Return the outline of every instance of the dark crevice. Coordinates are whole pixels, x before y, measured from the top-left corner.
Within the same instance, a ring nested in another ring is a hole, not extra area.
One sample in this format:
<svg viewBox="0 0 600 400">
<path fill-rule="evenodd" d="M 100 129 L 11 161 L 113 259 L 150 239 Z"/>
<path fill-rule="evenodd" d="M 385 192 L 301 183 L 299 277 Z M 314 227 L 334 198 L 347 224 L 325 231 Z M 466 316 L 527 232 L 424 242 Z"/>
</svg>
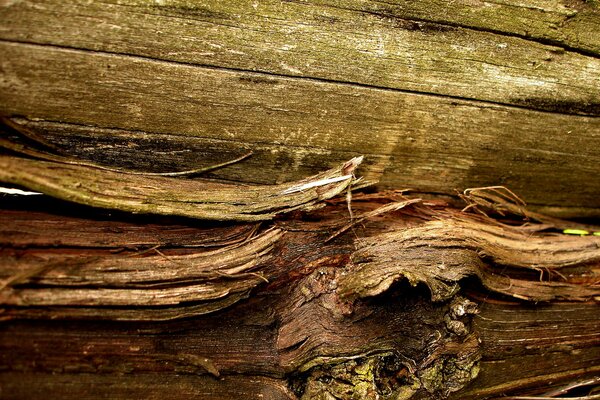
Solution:
<svg viewBox="0 0 600 400">
<path fill-rule="evenodd" d="M 31 120 L 20 115 L 16 115 L 11 117 L 21 124 L 25 122 L 36 124 L 45 123 L 66 126 L 75 126 L 85 128 L 108 130 L 130 133 L 134 133 L 142 135 L 158 135 L 170 137 L 180 137 L 189 140 L 212 140 L 216 142 L 221 142 L 232 143 L 237 145 L 258 146 L 278 146 L 277 143 L 266 141 L 249 141 L 243 142 L 239 140 L 225 138 L 225 137 L 196 136 L 191 137 L 187 134 L 172 132 L 163 132 L 144 130 L 122 127 L 106 126 L 102 126 L 87 124 L 42 119 Z M 329 148 L 311 145 L 296 145 L 286 143 L 284 147 L 292 149 L 312 149 L 324 151 L 329 151 Z M 356 156 L 358 152 L 350 150 L 336 150 L 340 154 L 348 154 Z M 361 150 L 360 155 L 381 155 L 362 152 Z"/>
<path fill-rule="evenodd" d="M 507 103 L 468 97 L 457 96 L 406 89 L 401 89 L 362 83 L 318 77 L 313 77 L 294 75 L 288 75 L 274 72 L 257 70 L 250 70 L 239 68 L 170 60 L 160 59 L 123 52 L 117 52 L 93 50 L 71 46 L 32 42 L 17 40 L 12 40 L 0 39 L 0 43 L 18 44 L 28 46 L 43 47 L 99 55 L 109 55 L 129 58 L 137 60 L 174 65 L 179 65 L 218 71 L 222 71 L 234 73 L 239 73 L 261 77 L 273 77 L 282 79 L 297 80 L 301 80 L 310 82 L 357 87 L 367 89 L 432 97 L 449 100 L 479 103 L 479 108 L 499 106 L 503 107 L 526 110 L 532 112 L 536 112 L 567 115 L 575 117 L 590 118 L 599 118 L 599 115 L 574 114 L 563 109 L 551 110 L 537 109 L 533 109 L 524 105 Z"/>
</svg>

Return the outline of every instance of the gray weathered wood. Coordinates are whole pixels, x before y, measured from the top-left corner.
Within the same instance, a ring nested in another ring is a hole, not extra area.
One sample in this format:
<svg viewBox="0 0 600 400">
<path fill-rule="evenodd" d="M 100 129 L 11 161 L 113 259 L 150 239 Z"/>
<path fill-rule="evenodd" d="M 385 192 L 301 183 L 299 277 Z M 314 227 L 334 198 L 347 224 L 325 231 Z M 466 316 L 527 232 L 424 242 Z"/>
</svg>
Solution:
<svg viewBox="0 0 600 400">
<path fill-rule="evenodd" d="M 595 214 L 598 206 L 597 151 L 600 146 L 600 120 L 590 117 L 547 113 L 497 105 L 301 79 L 259 76 L 253 73 L 209 69 L 185 65 L 144 60 L 123 56 L 60 49 L 44 46 L 2 43 L 0 47 L 5 56 L 3 90 L 0 100 L 5 112 L 49 120 L 61 119 L 77 125 L 41 124 L 58 141 L 68 141 L 71 153 L 93 153 L 92 159 L 107 162 L 102 141 L 112 141 L 137 147 L 152 140 L 154 144 L 147 147 L 150 154 L 143 152 L 121 163 L 132 165 L 139 158 L 142 165 L 162 147 L 160 139 L 167 137 L 183 151 L 201 146 L 220 148 L 213 154 L 240 154 L 250 149 L 256 152 L 256 161 L 250 167 L 243 162 L 214 175 L 236 180 L 272 183 L 294 179 L 357 154 L 366 154 L 367 164 L 359 173 L 370 179 L 379 179 L 383 187 L 412 187 L 420 191 L 450 193 L 467 187 L 506 184 L 530 202 L 556 214 L 571 215 Z M 171 158 L 180 157 L 176 165 L 198 167 L 196 155 L 176 152 Z M 124 128 L 128 131 L 91 128 L 86 125 Z M 83 140 L 86 145 L 78 148 L 76 140 Z"/>
<path fill-rule="evenodd" d="M 368 157 L 360 173 L 380 183 L 379 188 L 413 188 L 422 192 L 452 194 L 467 187 L 503 184 L 509 186 L 535 208 L 548 213 L 565 216 L 598 216 L 600 182 L 597 178 L 600 142 L 600 65 L 599 8 L 597 3 L 561 0 L 521 2 L 355 1 L 223 2 L 151 1 L 61 2 L 49 1 L 11 1 L 0 4 L 0 112 L 22 116 L 54 143 L 62 144 L 69 153 L 109 165 L 156 171 L 171 171 L 213 164 L 254 150 L 254 158 L 208 175 L 229 180 L 256 183 L 279 183 L 304 177 L 361 153 Z"/>
<path fill-rule="evenodd" d="M 600 30 L 600 13 L 594 4 L 575 9 L 558 0 L 528 7 L 519 4 L 477 5 L 462 3 L 449 6 L 435 2 L 403 2 L 393 3 L 339 0 L 334 2 L 312 1 L 209 2 L 202 4 L 182 0 L 163 2 L 133 0 L 104 3 L 46 1 L 9 4 L 0 16 L 6 22 L 0 38 L 7 40 L 51 44 L 60 46 L 142 56 L 156 59 L 301 77 L 309 77 L 464 98 L 471 98 L 559 111 L 600 114 L 600 60 L 558 47 L 516 37 L 533 37 L 597 52 L 600 41 L 593 35 L 586 39 L 586 32 Z M 561 28 L 571 18 L 584 17 L 585 22 Z"/>
</svg>

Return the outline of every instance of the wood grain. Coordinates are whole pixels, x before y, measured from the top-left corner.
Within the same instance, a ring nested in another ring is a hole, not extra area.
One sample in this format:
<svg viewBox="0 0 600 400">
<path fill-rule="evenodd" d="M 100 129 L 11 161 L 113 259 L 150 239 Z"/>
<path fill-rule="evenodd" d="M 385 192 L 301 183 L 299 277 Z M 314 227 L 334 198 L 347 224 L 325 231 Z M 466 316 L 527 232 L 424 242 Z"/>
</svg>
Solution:
<svg viewBox="0 0 600 400">
<path fill-rule="evenodd" d="M 274 400 L 294 400 L 298 398 L 286 387 L 285 381 L 259 376 L 236 376 L 223 378 L 219 380 L 211 376 L 180 374 L 155 373 L 131 375 L 116 375 L 73 373 L 65 373 L 56 375 L 40 373 L 17 373 L 0 373 L 0 385 L 3 398 L 11 399 L 41 398 L 51 393 L 62 399 L 81 399 L 90 400 L 102 398 L 123 399 L 141 398 L 155 400 L 160 400 L 165 398 L 180 399 L 199 398 L 205 400 L 231 399 Z"/>
<path fill-rule="evenodd" d="M 0 18 L 5 21 L 0 39 L 132 55 L 192 64 L 352 83 L 527 106 L 531 108 L 600 115 L 600 60 L 569 50 L 581 46 L 584 51 L 598 53 L 599 40 L 586 32 L 600 29 L 598 6 L 593 4 L 573 6 L 557 0 L 527 7 L 515 2 L 491 6 L 463 1 L 449 5 L 432 1 L 415 5 L 410 2 L 298 1 L 282 2 L 270 0 L 255 3 L 210 1 L 200 4 L 183 0 L 160 2 L 134 0 L 93 4 L 82 2 L 15 2 L 4 8 Z M 539 43 L 539 41 L 557 43 L 570 49 Z"/>
<path fill-rule="evenodd" d="M 593 2 L 551 0 L 525 5 L 514 0 L 490 3 L 463 0 L 452 2 L 368 1 L 208 2 L 126 0 L 101 2 L 13 1 L 0 4 L 0 50 L 4 56 L 0 70 L 0 111 L 10 115 L 21 115 L 49 139 L 64 146 L 68 152 L 103 163 L 140 170 L 171 171 L 224 161 L 254 150 L 250 164 L 233 166 L 209 175 L 239 182 L 276 183 L 298 179 L 362 153 L 368 158 L 362 174 L 380 182 L 380 188 L 414 188 L 424 193 L 451 194 L 468 187 L 506 184 L 539 210 L 562 216 L 599 216 L 597 166 L 600 143 L 600 80 L 599 7 Z"/>
<path fill-rule="evenodd" d="M 541 386 L 551 387 L 561 380 L 577 379 L 598 376 L 600 356 L 600 333 L 597 322 L 599 313 L 598 307 L 576 304 L 548 304 L 525 310 L 517 304 L 505 304 L 489 302 L 482 305 L 480 314 L 474 318 L 474 328 L 482 339 L 483 353 L 481 374 L 466 391 L 455 398 L 460 399 L 480 398 L 510 393 L 523 388 Z M 523 365 L 531 366 L 517 378 L 513 375 L 515 371 L 522 370 Z"/>
<path fill-rule="evenodd" d="M 379 179 L 381 187 L 413 187 L 422 192 L 449 193 L 469 187 L 502 184 L 509 186 L 529 203 L 555 215 L 598 215 L 597 149 L 600 145 L 600 122 L 597 118 L 531 111 L 525 109 L 349 85 L 203 68 L 114 55 L 93 53 L 42 46 L 2 43 L 0 48 L 6 56 L 0 101 L 5 112 L 43 119 L 68 121 L 70 125 L 37 122 L 52 138 L 67 145 L 68 151 L 77 154 L 85 153 L 99 162 L 146 166 L 154 152 L 163 150 L 160 140 L 166 138 L 183 153 L 172 152 L 160 165 L 167 167 L 169 160 L 179 158 L 172 171 L 183 164 L 192 168 L 198 167 L 198 156 L 186 150 L 202 147 L 211 152 L 202 165 L 253 150 L 257 157 L 251 170 L 238 164 L 212 175 L 247 182 L 274 183 L 295 179 L 358 154 L 367 156 L 366 167 L 360 173 L 368 179 Z M 147 149 L 137 154 L 122 149 L 126 146 Z M 132 158 L 116 162 L 120 151 Z"/>
<path fill-rule="evenodd" d="M 204 231 L 185 224 L 166 226 L 160 224 L 160 218 L 153 223 L 136 224 L 132 221 L 116 221 L 107 215 L 101 216 L 92 224 L 86 223 L 86 219 L 80 216 L 59 216 L 55 218 L 46 213 L 31 211 L 24 213 L 17 210 L 0 210 L 0 244 L 15 247 L 63 247 L 78 248 L 143 249 L 159 246 L 163 248 L 175 247 L 212 248 L 241 242 L 252 234 L 256 226 L 251 224 L 227 225 L 216 225 L 212 227 L 213 232 Z M 209 227 L 208 222 L 203 222 L 202 227 Z"/>
<path fill-rule="evenodd" d="M 3 398 L 30 398 L 45 390 L 63 398 L 87 397 L 134 398 L 171 392 L 171 397 L 227 398 L 263 394 L 272 398 L 311 398 L 327 392 L 341 397 L 376 398 L 386 394 L 410 394 L 417 398 L 482 398 L 546 387 L 549 379 L 560 385 L 595 374 L 599 357 L 597 286 L 599 237 L 577 237 L 539 232 L 541 227 L 508 228 L 474 214 L 423 201 L 387 213 L 377 212 L 387 196 L 358 196 L 353 203 L 359 224 L 325 243 L 327 237 L 347 223 L 347 207 L 342 199 L 304 218 L 299 214 L 274 222 L 277 231 L 265 226 L 250 240 L 230 244 L 231 229 L 199 225 L 191 219 L 177 246 L 143 253 L 128 248 L 115 253 L 114 248 L 128 243 L 133 232 L 144 228 L 143 218 L 123 224 L 124 238 L 110 232 L 100 240 L 107 221 L 74 217 L 81 210 L 28 214 L 29 206 L 9 213 L 31 236 L 18 235 L 14 245 L 7 239 L 0 252 L 3 282 L 0 333 L 0 386 Z M 164 230 L 164 238 L 181 229 L 185 222 L 153 221 L 152 232 Z M 213 242 L 223 244 L 219 249 L 188 248 L 198 243 L 194 230 L 200 239 L 214 234 Z M 366 287 L 359 299 L 347 299 L 348 282 L 360 282 Z M 75 232 L 99 238 L 85 247 L 72 237 Z M 217 275 L 213 273 L 256 272 L 269 279 L 268 283 L 253 276 Z M 439 280 L 462 290 L 441 296 Z M 224 301 L 210 300 L 210 289 L 224 288 Z M 382 288 L 373 276 L 394 277 L 395 283 Z M 39 240 L 44 232 L 55 236 L 56 247 Z M 496 288 L 485 280 L 511 279 Z M 461 279 L 466 271 L 479 276 L 477 280 Z M 544 274 L 541 281 L 537 264 L 543 262 Z M 456 257 L 462 247 L 469 257 Z M 429 285 L 415 285 L 416 277 Z M 518 295 L 519 303 L 504 295 Z M 64 230 L 54 228 L 63 220 Z"/>
<path fill-rule="evenodd" d="M 348 190 L 356 181 L 352 173 L 362 161 L 362 157 L 353 158 L 335 168 L 306 179 L 285 185 L 234 185 L 205 180 L 180 179 L 172 177 L 136 174 L 130 172 L 103 168 L 96 165 L 81 164 L 77 160 L 61 157 L 51 162 L 0 155 L 0 182 L 22 186 L 60 199 L 90 206 L 142 214 L 170 215 L 201 219 L 224 221 L 259 221 L 273 219 L 276 215 L 296 210 L 309 210 L 320 207 L 322 202 Z"/>
<path fill-rule="evenodd" d="M 115 182 L 149 212 L 148 201 L 221 198 L 226 188 L 235 188 L 228 207 L 265 210 L 241 200 L 265 192 L 268 205 L 284 186 L 267 188 L 258 185 L 296 181 L 363 154 L 367 159 L 356 172 L 385 190 L 411 187 L 427 195 L 447 196 L 468 187 L 506 184 L 536 210 L 560 216 L 600 216 L 598 165 L 600 161 L 600 11 L 597 1 L 561 0 L 503 1 L 316 0 L 258 1 L 118 0 L 102 1 L 12 0 L 0 3 L 0 113 L 32 129 L 63 154 L 112 168 L 168 173 L 226 162 L 252 151 L 251 158 L 192 180 L 153 178 L 119 172 L 117 180 L 79 168 L 1 155 L 3 180 L 52 192 L 80 188 L 82 178 L 97 198 L 115 201 Z M 308 215 L 295 211 L 259 225 L 205 224 L 179 217 L 143 217 L 117 212 L 70 206 L 41 196 L 0 212 L 0 398 L 241 398 L 262 399 L 399 397 L 473 399 L 540 392 L 599 374 L 598 238 L 561 235 L 562 222 L 525 213 L 520 202 L 506 214 L 511 227 L 441 203 L 417 200 L 401 209 L 381 202 L 407 200 L 398 192 L 355 195 L 352 204 L 357 219 L 348 223 L 348 206 L 340 197 Z M 210 216 L 211 201 L 183 206 L 176 201 L 168 215 Z M 302 193 L 288 211 L 329 196 Z M 206 192 L 198 193 L 206 178 L 218 178 Z M 497 211 L 494 205 L 479 201 L 477 210 Z M 2 141 L 18 136 L 4 125 Z M 530 226 L 518 228 L 526 214 L 532 216 Z M 268 220 L 284 207 L 268 208 Z M 60 214 L 43 213 L 59 207 Z"/>
</svg>

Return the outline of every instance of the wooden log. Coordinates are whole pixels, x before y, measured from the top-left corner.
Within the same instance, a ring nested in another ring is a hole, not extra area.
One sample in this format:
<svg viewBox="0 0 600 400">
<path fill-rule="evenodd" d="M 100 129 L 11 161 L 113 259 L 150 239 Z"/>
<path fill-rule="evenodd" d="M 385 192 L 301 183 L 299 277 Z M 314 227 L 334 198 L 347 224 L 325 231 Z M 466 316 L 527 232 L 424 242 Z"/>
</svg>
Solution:
<svg viewBox="0 0 600 400">
<path fill-rule="evenodd" d="M 246 264 L 243 253 L 275 230 L 266 226 L 252 239 L 229 245 L 230 228 L 204 227 L 190 221 L 153 220 L 153 229 L 168 235 L 174 230 L 196 231 L 200 237 L 223 235 L 223 246 L 215 251 L 196 246 L 195 236 L 178 237 L 178 245 L 146 243 L 146 250 L 121 247 L 128 241 L 109 233 L 101 243 L 81 247 L 81 239 L 55 225 L 62 220 L 83 237 L 96 236 L 107 223 L 102 217 L 107 211 L 96 211 L 84 218 L 64 209 L 60 213 L 37 212 L 33 219 L 26 210 L 45 207 L 43 198 L 2 212 L 15 222 L 6 228 L 18 239 L 13 246 L 6 236 L 1 254 L 3 282 L 0 333 L 0 384 L 4 398 L 36 397 L 43 390 L 66 399 L 80 396 L 121 398 L 151 396 L 221 398 L 270 396 L 275 399 L 316 398 L 327 395 L 364 398 L 384 397 L 477 399 L 516 393 L 534 393 L 596 376 L 600 357 L 597 296 L 598 236 L 578 237 L 537 232 L 548 225 L 509 227 L 435 203 L 419 202 L 381 209 L 381 202 L 398 194 L 356 196 L 353 206 L 360 224 L 344 230 L 347 208 L 342 200 L 310 215 L 284 218 L 273 222 L 280 232 L 267 252 L 255 255 L 253 271 L 270 281 L 256 280 L 251 297 L 244 301 L 235 292 L 239 283 L 257 276 L 207 273 Z M 202 308 L 201 290 L 190 303 L 190 287 L 223 285 L 231 290 L 227 301 Z M 113 299 L 98 294 L 98 289 L 109 289 L 124 301 L 116 308 Z M 375 265 L 387 259 L 378 277 L 391 280 L 385 285 L 373 280 Z M 142 229 L 143 218 L 123 225 L 128 230 Z M 486 285 L 486 276 L 507 281 L 503 285 Z M 56 238 L 51 246 L 37 239 L 46 233 Z M 181 302 L 161 304 L 173 294 Z M 28 303 L 14 302 L 29 292 Z M 26 243 L 25 231 L 31 235 L 31 243 Z M 148 298 L 160 286 L 164 291 Z M 470 273 L 476 280 L 463 280 Z"/>
<path fill-rule="evenodd" d="M 138 1 L 68 4 L 54 1 L 37 8 L 35 3 L 10 4 L 1 15 L 7 22 L 1 38 L 10 41 L 50 44 L 63 47 L 130 55 L 229 69 L 251 70 L 280 75 L 317 78 L 325 80 L 483 100 L 504 104 L 529 105 L 534 108 L 598 115 L 598 95 L 600 62 L 570 49 L 582 46 L 584 51 L 598 55 L 600 41 L 592 35 L 584 36 L 588 29 L 598 29 L 598 7 L 592 4 L 572 8 L 560 1 L 547 2 L 546 7 L 524 7 L 516 2 L 494 7 L 468 5 L 471 16 L 465 15 L 466 1 L 443 6 L 425 3 L 407 6 L 407 2 L 385 4 L 363 1 L 358 3 L 343 0 L 332 3 L 319 1 L 297 2 L 224 3 L 216 1 L 195 5 L 185 1 L 158 2 Z M 562 43 L 568 48 L 539 44 L 540 41 Z M 498 27 L 489 20 L 503 13 L 508 15 L 497 19 Z M 530 19 L 538 22 L 532 28 L 523 22 Z M 573 17 L 587 25 L 569 22 Z"/>
<path fill-rule="evenodd" d="M 456 194 L 456 190 L 476 186 L 510 185 L 534 209 L 558 216 L 600 217 L 597 149 L 600 145 L 600 10 L 597 3 L 567 0 L 482 2 L 309 0 L 237 2 L 166 0 L 110 0 L 105 2 L 36 0 L 0 2 L 0 112 L 3 116 L 0 162 L 0 181 L 85 205 L 74 205 L 39 195 L 13 201 L 0 196 L 0 398 L 115 398 L 432 399 L 476 399 L 512 396 L 592 395 L 600 383 L 599 287 L 600 237 L 592 221 L 565 221 L 533 212 L 514 193 L 495 186 Z M 239 159 L 251 152 L 253 157 L 192 179 L 179 173 Z M 378 189 L 414 188 L 424 196 L 407 198 L 405 190 L 352 194 L 357 185 L 374 182 Z M 238 220 L 244 223 L 204 222 L 198 218 Z"/>
<path fill-rule="evenodd" d="M 598 216 L 596 165 L 599 72 L 597 30 L 599 10 L 595 2 L 573 3 L 555 0 L 527 7 L 515 1 L 491 5 L 460 1 L 441 5 L 434 2 L 339 2 L 332 3 L 312 2 L 262 2 L 255 4 L 209 2 L 201 6 L 180 2 L 159 3 L 144 1 L 90 3 L 82 2 L 9 2 L 0 9 L 0 45 L 4 58 L 0 75 L 0 110 L 7 114 L 24 116 L 53 143 L 65 146 L 68 152 L 110 165 L 162 172 L 213 164 L 254 150 L 254 157 L 248 163 L 212 173 L 214 177 L 253 183 L 280 183 L 306 176 L 362 153 L 367 156 L 364 175 L 380 182 L 380 188 L 412 187 L 426 193 L 449 194 L 466 187 L 502 184 L 510 186 L 535 208 L 558 216 Z M 151 156 L 162 150 L 160 161 Z"/>
</svg>

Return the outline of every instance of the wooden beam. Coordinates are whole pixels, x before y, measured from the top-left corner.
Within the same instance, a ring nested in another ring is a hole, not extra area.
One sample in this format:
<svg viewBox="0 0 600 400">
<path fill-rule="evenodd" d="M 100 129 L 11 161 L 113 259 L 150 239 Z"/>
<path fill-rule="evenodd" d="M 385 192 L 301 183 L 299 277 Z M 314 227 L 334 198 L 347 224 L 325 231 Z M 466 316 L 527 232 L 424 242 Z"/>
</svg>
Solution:
<svg viewBox="0 0 600 400">
<path fill-rule="evenodd" d="M 600 120 L 596 118 L 549 113 L 476 102 L 335 83 L 208 68 L 123 56 L 35 45 L 1 43 L 0 49 L 5 55 L 3 88 L 0 103 L 6 113 L 23 115 L 36 119 L 68 122 L 63 124 L 37 122 L 31 124 L 76 155 L 86 155 L 103 164 L 148 165 L 149 158 L 162 148 L 161 139 L 165 139 L 174 152 L 158 164 L 172 171 L 182 166 L 198 168 L 199 157 L 188 150 L 208 148 L 221 159 L 253 150 L 256 158 L 250 166 L 242 163 L 214 173 L 214 177 L 271 184 L 296 179 L 359 154 L 366 155 L 366 166 L 358 173 L 371 180 L 379 180 L 382 188 L 413 187 L 419 191 L 451 194 L 468 187 L 502 184 L 510 187 L 532 205 L 552 214 L 567 216 L 598 215 L 600 182 L 596 179 L 597 150 L 600 146 Z M 127 146 L 148 150 L 125 153 L 132 158 L 114 157 Z"/>
<path fill-rule="evenodd" d="M 206 2 L 197 5 L 184 0 L 162 2 L 132 0 L 96 3 L 30 2 L 10 3 L 0 14 L 4 27 L 0 32 L 0 39 L 146 57 L 159 60 L 326 80 L 494 102 L 562 112 L 600 115 L 600 59 L 579 53 L 600 54 L 600 40 L 592 33 L 600 29 L 598 5 L 589 4 L 572 7 L 566 2 L 553 0 L 526 7 L 516 1 L 490 5 L 461 1 L 450 3 L 433 1 L 416 3 L 408 1 L 376 2 L 339 0 L 334 2 L 314 1 Z"/>
</svg>

